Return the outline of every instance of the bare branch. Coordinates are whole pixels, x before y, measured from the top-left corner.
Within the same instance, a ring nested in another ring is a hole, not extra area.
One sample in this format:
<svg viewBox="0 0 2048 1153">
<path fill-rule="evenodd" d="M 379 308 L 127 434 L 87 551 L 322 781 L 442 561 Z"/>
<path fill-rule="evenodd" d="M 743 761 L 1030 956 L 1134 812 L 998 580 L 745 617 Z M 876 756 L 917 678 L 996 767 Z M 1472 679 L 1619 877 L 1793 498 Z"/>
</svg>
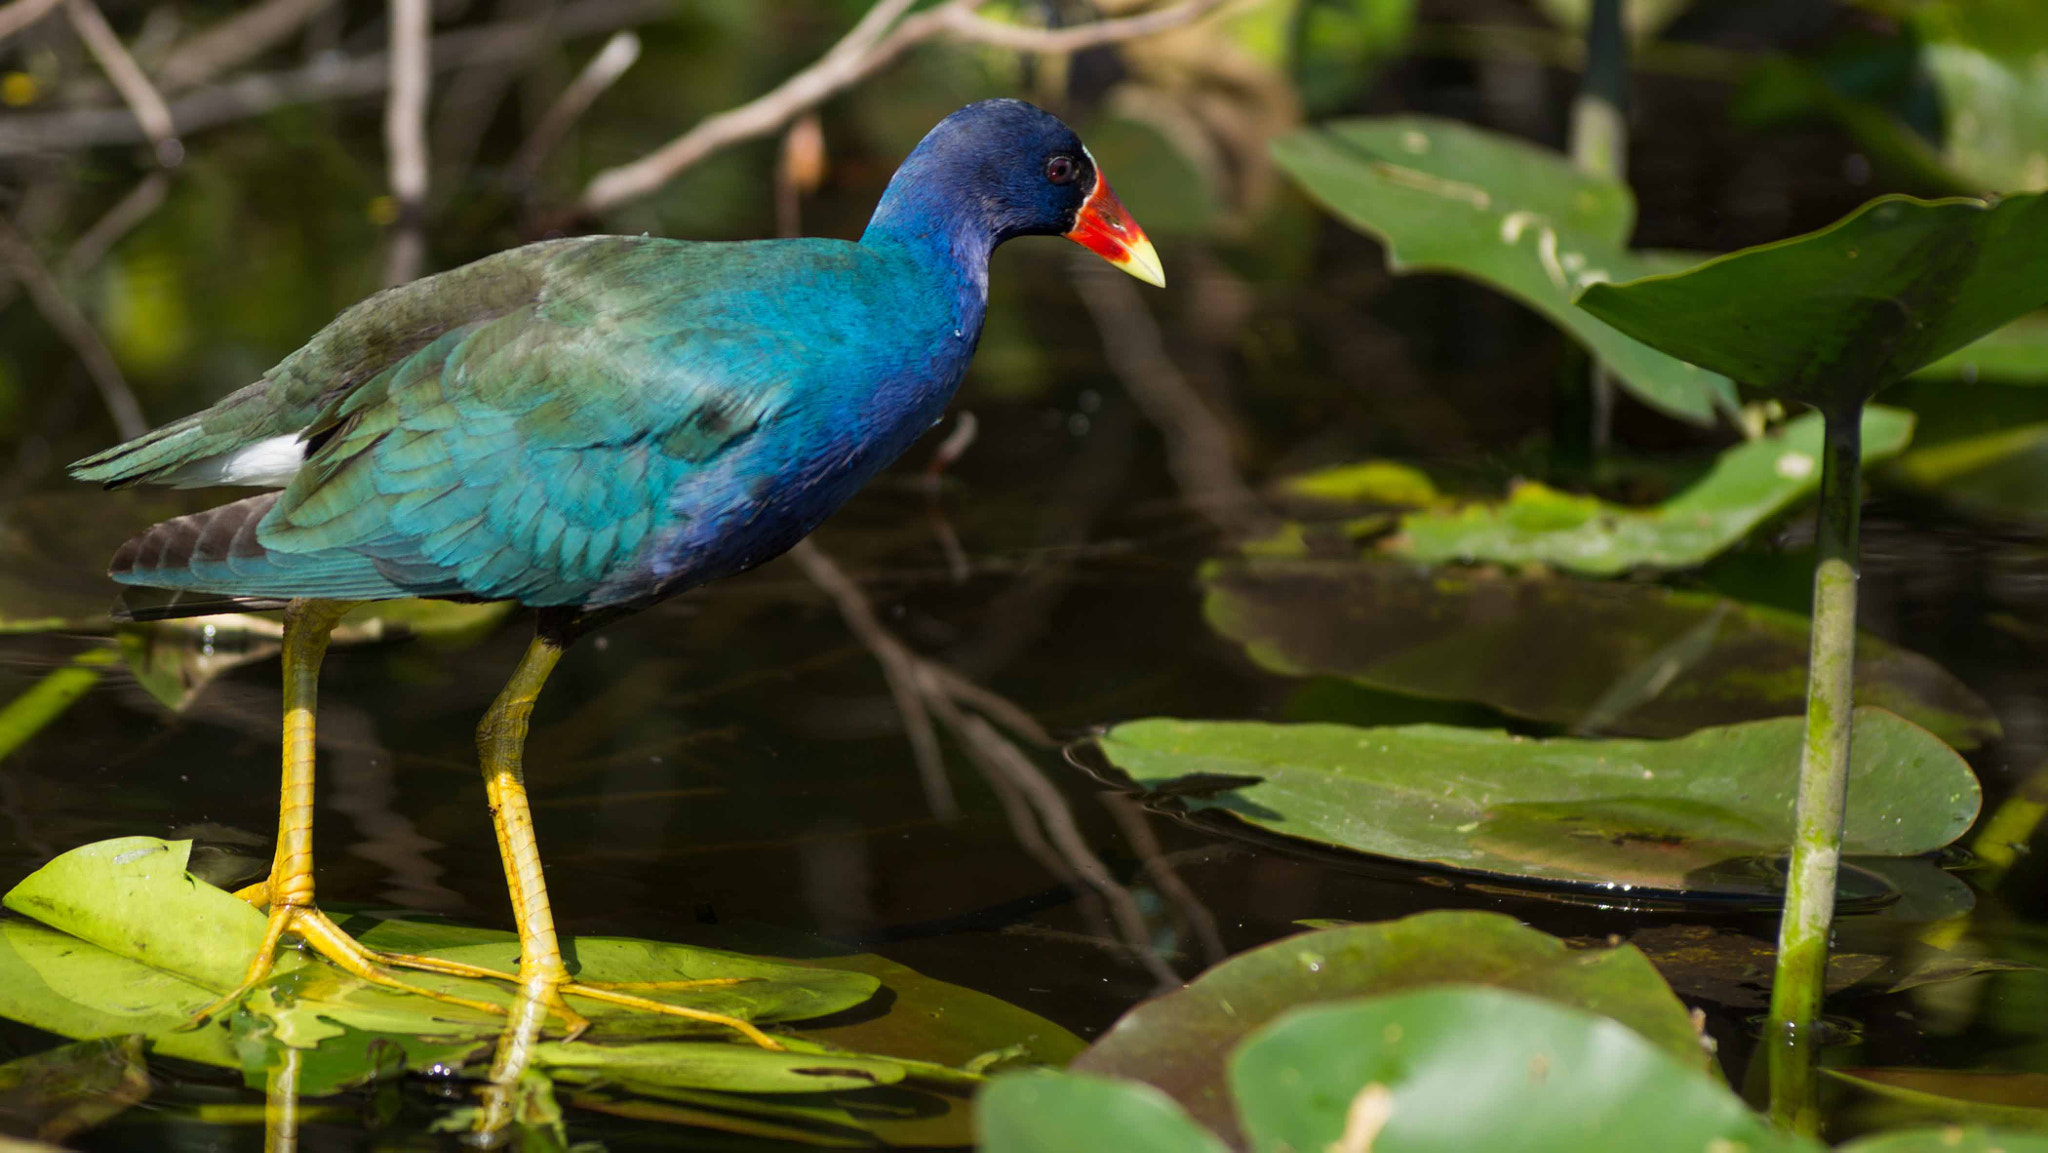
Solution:
<svg viewBox="0 0 2048 1153">
<path fill-rule="evenodd" d="M 63 0 L 16 0 L 0 8 L 0 40 L 38 21 L 56 7 Z"/>
<path fill-rule="evenodd" d="M 579 117 L 638 60 L 641 49 L 639 37 L 629 30 L 614 34 L 542 116 L 509 165 L 509 170 L 517 178 L 530 178 Z"/>
<path fill-rule="evenodd" d="M 966 9 L 949 11 L 945 21 L 948 33 L 955 38 L 1023 52 L 1070 53 L 1167 31 L 1188 24 L 1220 7 L 1229 0 L 1190 0 L 1179 5 L 1121 18 L 1105 19 L 1063 28 L 1039 29 L 990 20 Z"/>
<path fill-rule="evenodd" d="M 66 17 L 129 107 L 141 129 L 154 144 L 158 164 L 173 168 L 183 160 L 184 147 L 177 137 L 172 115 L 164 100 L 91 0 L 65 0 Z"/>
<path fill-rule="evenodd" d="M 102 402 L 124 439 L 138 436 L 147 430 L 147 423 L 113 356 L 91 325 L 64 294 L 54 277 L 12 225 L 0 222 L 0 257 L 24 286 L 47 322 L 73 347 L 100 392 Z"/>
<path fill-rule="evenodd" d="M 300 69 L 246 75 L 189 93 L 170 102 L 171 119 L 183 134 L 263 114 L 283 105 L 376 96 L 391 82 L 388 55 L 380 52 L 342 60 L 323 57 Z M 560 39 L 664 19 L 672 10 L 669 0 L 583 0 L 547 17 L 507 22 L 434 37 L 430 65 L 437 71 L 521 61 Z M 96 107 L 41 113 L 12 113 L 0 119 L 0 156 L 71 152 L 87 147 L 136 143 L 148 139 L 127 109 Z"/>
<path fill-rule="evenodd" d="M 757 99 L 709 117 L 649 155 L 595 175 L 572 210 L 571 215 L 595 214 L 650 194 L 705 157 L 736 144 L 773 133 L 799 115 L 888 66 L 913 46 L 942 35 L 965 42 L 992 43 L 1035 51 L 1067 51 L 1150 34 L 1188 23 L 1219 7 L 1226 0 L 1183 0 L 1177 5 L 1138 16 L 1092 22 L 1061 30 L 1034 30 L 987 21 L 972 12 L 987 0 L 949 0 L 901 19 L 885 34 L 881 31 L 911 6 L 908 0 L 881 0 L 837 43 L 818 60 Z"/>
<path fill-rule="evenodd" d="M 167 91 L 181 90 L 206 82 L 225 71 L 257 56 L 283 41 L 332 4 L 335 0 L 267 0 L 209 27 L 173 47 L 156 70 L 157 83 Z"/>
<path fill-rule="evenodd" d="M 397 203 L 397 218 L 389 239 L 383 280 L 388 288 L 417 278 L 424 256 L 424 207 L 429 178 L 425 121 L 429 93 L 431 9 L 430 0 L 390 0 L 390 92 L 386 104 L 384 124 L 391 194 Z"/>
</svg>

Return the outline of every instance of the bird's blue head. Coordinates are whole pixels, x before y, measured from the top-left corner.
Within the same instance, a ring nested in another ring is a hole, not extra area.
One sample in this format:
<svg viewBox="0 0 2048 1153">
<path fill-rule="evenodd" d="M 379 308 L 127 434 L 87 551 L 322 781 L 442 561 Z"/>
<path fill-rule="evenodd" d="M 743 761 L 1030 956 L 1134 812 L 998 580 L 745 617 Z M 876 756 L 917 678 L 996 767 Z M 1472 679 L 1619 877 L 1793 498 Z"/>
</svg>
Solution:
<svg viewBox="0 0 2048 1153">
<path fill-rule="evenodd" d="M 971 104 L 953 113 L 930 131 L 896 172 L 869 225 L 867 237 L 940 239 L 960 257 L 984 261 L 994 246 L 1019 235 L 1065 235 L 1142 280 L 1163 285 L 1163 272 L 1153 247 L 1111 191 L 1104 175 L 1075 133 L 1058 118 L 1022 100 L 996 99 Z"/>
</svg>

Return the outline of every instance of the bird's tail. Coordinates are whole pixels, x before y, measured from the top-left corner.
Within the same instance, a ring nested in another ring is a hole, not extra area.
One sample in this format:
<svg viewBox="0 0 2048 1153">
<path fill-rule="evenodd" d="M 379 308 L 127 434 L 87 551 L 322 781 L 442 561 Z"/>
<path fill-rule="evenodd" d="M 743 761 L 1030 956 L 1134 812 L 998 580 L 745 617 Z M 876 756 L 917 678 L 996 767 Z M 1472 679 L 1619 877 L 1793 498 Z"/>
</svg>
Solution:
<svg viewBox="0 0 2048 1153">
<path fill-rule="evenodd" d="M 203 436 L 199 414 L 193 414 L 152 430 L 140 436 L 72 463 L 67 469 L 75 479 L 101 482 L 105 488 L 111 489 L 149 480 L 181 465 L 193 449 L 192 443 Z"/>
</svg>

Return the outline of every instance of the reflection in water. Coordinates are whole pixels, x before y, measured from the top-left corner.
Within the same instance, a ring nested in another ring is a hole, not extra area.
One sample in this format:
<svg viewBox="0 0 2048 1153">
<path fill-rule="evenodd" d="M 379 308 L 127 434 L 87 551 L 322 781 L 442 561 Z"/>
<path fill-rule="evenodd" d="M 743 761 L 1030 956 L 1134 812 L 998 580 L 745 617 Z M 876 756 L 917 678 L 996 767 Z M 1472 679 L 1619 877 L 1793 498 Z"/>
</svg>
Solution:
<svg viewBox="0 0 2048 1153">
<path fill-rule="evenodd" d="M 439 882 L 444 870 L 429 854 L 444 846 L 420 833 L 413 822 L 393 809 L 398 794 L 393 757 L 378 738 L 370 712 L 351 704 L 331 700 L 322 703 L 318 747 L 326 755 L 321 766 L 326 804 L 352 818 L 359 835 L 348 842 L 348 853 L 380 865 L 388 872 L 380 898 L 398 907 L 433 912 L 453 912 L 467 907 L 462 897 Z M 275 739 L 275 692 L 243 684 L 221 684 L 196 697 L 185 711 L 190 717 L 223 725 L 267 743 Z"/>
</svg>

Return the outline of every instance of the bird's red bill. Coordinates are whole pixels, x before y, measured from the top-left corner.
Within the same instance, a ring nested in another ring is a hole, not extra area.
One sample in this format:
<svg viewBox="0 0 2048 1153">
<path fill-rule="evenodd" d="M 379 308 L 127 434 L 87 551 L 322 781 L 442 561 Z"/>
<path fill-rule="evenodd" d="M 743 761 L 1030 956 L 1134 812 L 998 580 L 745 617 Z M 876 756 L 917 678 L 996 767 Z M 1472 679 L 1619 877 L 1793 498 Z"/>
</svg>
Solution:
<svg viewBox="0 0 2048 1153">
<path fill-rule="evenodd" d="M 1133 276 L 1156 286 L 1163 286 L 1165 282 L 1163 270 L 1154 247 L 1111 190 L 1105 174 L 1097 166 L 1095 187 L 1077 214 L 1075 227 L 1063 235 L 1087 248 Z"/>
</svg>

